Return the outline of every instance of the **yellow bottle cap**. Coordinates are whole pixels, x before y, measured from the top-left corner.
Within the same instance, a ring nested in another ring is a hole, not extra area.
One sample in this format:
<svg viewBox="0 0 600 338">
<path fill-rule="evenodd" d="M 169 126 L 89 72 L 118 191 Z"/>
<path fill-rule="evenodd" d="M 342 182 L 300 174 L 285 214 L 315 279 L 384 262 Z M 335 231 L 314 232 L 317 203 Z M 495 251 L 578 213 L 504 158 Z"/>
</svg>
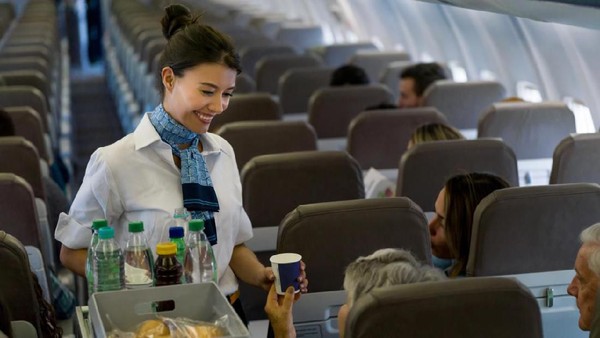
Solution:
<svg viewBox="0 0 600 338">
<path fill-rule="evenodd" d="M 156 247 L 156 251 L 158 255 L 172 255 L 176 254 L 177 250 L 177 247 L 175 243 L 171 242 L 164 242 L 162 243 L 158 243 Z"/>
</svg>

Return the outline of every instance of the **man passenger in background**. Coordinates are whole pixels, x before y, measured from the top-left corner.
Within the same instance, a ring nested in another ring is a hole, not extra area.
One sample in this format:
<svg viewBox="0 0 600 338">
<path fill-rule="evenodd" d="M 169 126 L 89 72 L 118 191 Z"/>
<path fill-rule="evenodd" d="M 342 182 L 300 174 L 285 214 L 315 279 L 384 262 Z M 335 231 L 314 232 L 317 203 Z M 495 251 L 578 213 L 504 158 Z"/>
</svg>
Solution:
<svg viewBox="0 0 600 338">
<path fill-rule="evenodd" d="M 570 295 L 575 297 L 580 314 L 579 321 L 579 328 L 585 331 L 592 331 L 590 337 L 600 337 L 600 324 L 598 316 L 596 315 L 597 299 L 597 292 L 600 285 L 600 223 L 596 223 L 581 232 L 580 239 L 582 243 L 575 261 L 575 269 L 576 273 L 567 290 Z"/>
<path fill-rule="evenodd" d="M 427 88 L 434 82 L 438 80 L 443 80 L 447 78 L 444 70 L 438 63 L 418 63 L 403 70 L 400 76 L 398 107 L 401 108 L 413 108 L 423 106 L 423 94 Z"/>
</svg>

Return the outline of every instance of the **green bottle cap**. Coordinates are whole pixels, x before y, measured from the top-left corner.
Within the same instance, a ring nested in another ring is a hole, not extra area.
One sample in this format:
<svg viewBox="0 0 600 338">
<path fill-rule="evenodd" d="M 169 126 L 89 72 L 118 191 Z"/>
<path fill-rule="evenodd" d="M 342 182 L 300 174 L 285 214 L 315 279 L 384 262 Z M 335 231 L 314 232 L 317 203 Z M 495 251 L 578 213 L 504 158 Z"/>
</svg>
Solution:
<svg viewBox="0 0 600 338">
<path fill-rule="evenodd" d="M 135 222 L 130 222 L 128 228 L 130 233 L 137 233 L 142 232 L 144 231 L 143 222 L 141 221 L 137 221 Z"/>
<path fill-rule="evenodd" d="M 204 228 L 205 227 L 204 222 L 202 219 L 194 219 L 189 222 L 189 230 L 192 231 L 202 231 Z"/>
<path fill-rule="evenodd" d="M 102 227 L 99 231 L 99 238 L 102 239 L 109 239 L 114 238 L 114 229 L 110 227 Z"/>
<path fill-rule="evenodd" d="M 92 229 L 94 230 L 98 230 L 103 227 L 107 227 L 108 225 L 107 220 L 105 219 L 97 219 L 93 221 L 92 225 Z"/>
</svg>

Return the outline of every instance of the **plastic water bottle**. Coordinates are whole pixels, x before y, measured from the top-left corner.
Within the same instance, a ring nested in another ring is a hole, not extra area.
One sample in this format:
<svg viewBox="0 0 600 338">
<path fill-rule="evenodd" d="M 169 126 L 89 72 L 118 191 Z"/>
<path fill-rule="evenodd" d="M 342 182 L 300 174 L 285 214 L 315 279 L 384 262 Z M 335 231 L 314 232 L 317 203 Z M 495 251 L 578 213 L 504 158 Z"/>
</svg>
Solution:
<svg viewBox="0 0 600 338">
<path fill-rule="evenodd" d="M 152 252 L 147 244 L 147 240 L 144 234 L 143 222 L 131 222 L 129 225 L 129 237 L 126 245 L 125 254 L 125 283 L 127 288 L 130 289 L 153 286 L 153 275 L 154 271 L 153 266 L 154 262 Z"/>
<path fill-rule="evenodd" d="M 178 262 L 183 264 L 185 256 L 185 249 L 184 228 L 182 227 L 169 227 L 169 234 L 170 242 L 175 243 L 177 248 L 176 255 Z"/>
<path fill-rule="evenodd" d="M 199 219 L 189 221 L 189 230 L 186 242 L 187 247 L 185 256 L 184 271 L 185 279 L 187 283 L 195 283 L 208 282 L 212 281 L 217 282 L 217 266 L 212 248 L 204 232 L 204 221 Z"/>
<path fill-rule="evenodd" d="M 177 261 L 176 254 L 177 248 L 175 243 L 169 242 L 157 244 L 156 251 L 158 256 L 154 265 L 155 285 L 160 286 L 177 284 L 181 284 L 182 274 L 182 265 Z"/>
<path fill-rule="evenodd" d="M 187 228 L 188 223 L 191 219 L 191 215 L 185 207 L 180 207 L 182 208 L 176 208 L 174 212 L 173 217 L 175 221 L 175 226 L 186 228 Z"/>
<path fill-rule="evenodd" d="M 124 268 L 124 259 L 120 247 L 114 239 L 114 229 L 109 227 L 104 227 L 99 230 L 99 240 L 94 249 L 94 292 L 110 291 L 115 290 L 120 290 L 125 288 Z"/>
<path fill-rule="evenodd" d="M 93 269 L 94 249 L 97 244 L 99 239 L 98 234 L 99 229 L 103 227 L 107 227 L 109 225 L 105 219 L 97 219 L 92 222 L 91 230 L 92 228 L 92 236 L 89 247 L 88 247 L 86 263 L 85 272 L 88 285 L 88 299 L 93 292 L 94 288 L 94 273 Z"/>
</svg>

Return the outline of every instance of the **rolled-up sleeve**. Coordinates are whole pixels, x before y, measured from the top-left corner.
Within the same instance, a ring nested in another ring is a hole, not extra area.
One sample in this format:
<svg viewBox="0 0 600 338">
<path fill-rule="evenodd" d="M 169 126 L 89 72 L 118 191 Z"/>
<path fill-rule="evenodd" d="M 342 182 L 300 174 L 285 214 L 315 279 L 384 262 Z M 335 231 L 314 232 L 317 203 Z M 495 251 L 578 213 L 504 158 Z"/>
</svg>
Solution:
<svg viewBox="0 0 600 338">
<path fill-rule="evenodd" d="M 93 153 L 88 164 L 82 184 L 72 204 L 68 214 L 64 213 L 60 214 L 55 233 L 55 238 L 68 248 L 75 249 L 88 248 L 91 237 L 91 224 L 94 219 L 106 219 L 111 225 L 119 218 L 122 211 L 121 203 L 114 179 L 111 173 L 110 167 L 103 157 L 102 147 Z"/>
</svg>

